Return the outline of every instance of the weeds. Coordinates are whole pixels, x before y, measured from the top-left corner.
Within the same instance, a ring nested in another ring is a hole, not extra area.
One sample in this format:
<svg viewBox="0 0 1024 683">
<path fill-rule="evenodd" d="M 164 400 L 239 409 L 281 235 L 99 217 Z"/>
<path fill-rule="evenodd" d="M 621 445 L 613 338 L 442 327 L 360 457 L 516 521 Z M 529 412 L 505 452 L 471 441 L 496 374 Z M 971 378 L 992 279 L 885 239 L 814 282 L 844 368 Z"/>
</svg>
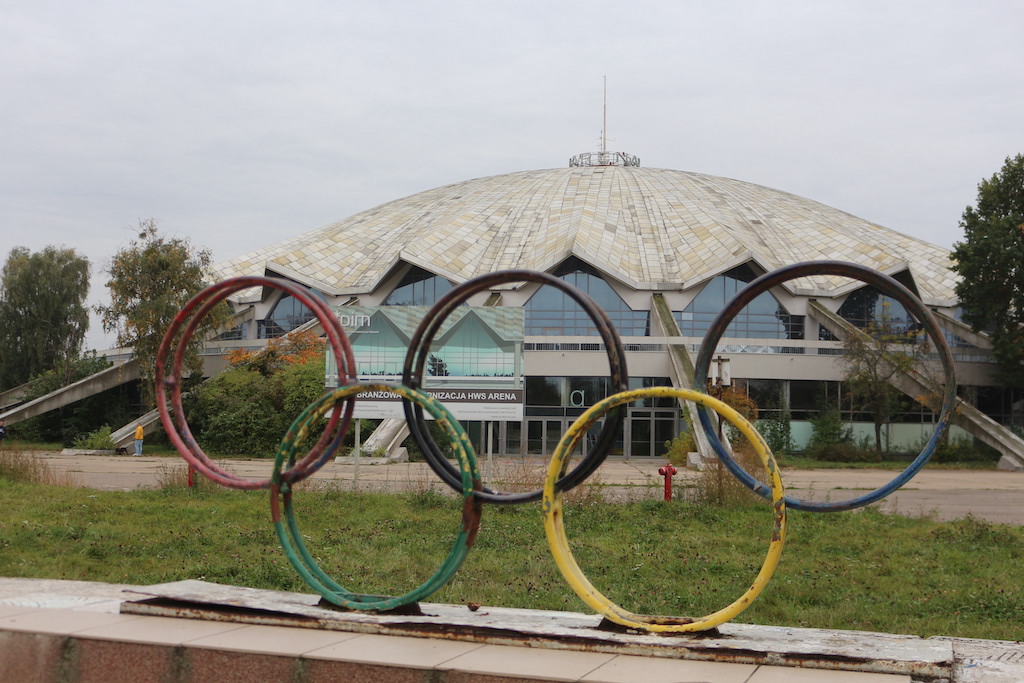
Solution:
<svg viewBox="0 0 1024 683">
<path fill-rule="evenodd" d="M 688 491 L 689 500 L 694 503 L 722 507 L 754 504 L 762 499 L 754 493 L 729 472 L 718 457 L 711 464 L 698 471 L 697 475 L 693 482 L 694 487 Z M 734 440 L 733 458 L 741 467 L 759 481 L 767 485 L 771 485 L 764 467 L 750 444 L 745 441 Z"/>
<path fill-rule="evenodd" d="M 58 473 L 48 466 L 46 462 L 33 454 L 19 450 L 0 448 L 0 478 L 15 482 L 29 483 L 56 486 L 76 486 L 77 482 L 71 473 Z"/>
<path fill-rule="evenodd" d="M 494 486 L 500 490 L 512 493 L 522 493 L 542 489 L 546 479 L 549 463 L 548 459 L 506 457 L 495 463 L 495 471 L 492 476 Z M 562 493 L 562 500 L 564 505 L 586 505 L 599 503 L 605 500 L 604 486 L 599 469 L 579 485 Z"/>
</svg>

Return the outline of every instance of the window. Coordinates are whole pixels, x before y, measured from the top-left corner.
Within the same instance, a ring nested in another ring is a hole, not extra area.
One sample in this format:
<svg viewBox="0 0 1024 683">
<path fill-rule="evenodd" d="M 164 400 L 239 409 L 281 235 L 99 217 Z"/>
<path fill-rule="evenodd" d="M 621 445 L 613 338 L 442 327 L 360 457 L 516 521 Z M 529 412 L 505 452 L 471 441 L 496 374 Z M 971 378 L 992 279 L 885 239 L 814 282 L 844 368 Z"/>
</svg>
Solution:
<svg viewBox="0 0 1024 683">
<path fill-rule="evenodd" d="M 571 258 L 555 271 L 554 275 L 588 295 L 605 311 L 621 336 L 649 336 L 649 311 L 634 311 L 595 270 L 578 259 Z M 598 336 L 599 332 L 588 315 L 568 294 L 552 287 L 541 287 L 526 304 L 526 335 L 568 336 Z"/>
<path fill-rule="evenodd" d="M 257 337 L 263 339 L 280 337 L 314 318 L 315 314 L 304 304 L 291 295 L 284 295 L 272 308 L 266 319 L 258 321 Z"/>
<path fill-rule="evenodd" d="M 452 284 L 446 279 L 414 266 L 405 275 L 400 283 L 388 296 L 382 305 L 432 306 L 445 294 L 453 288 Z"/>
<path fill-rule="evenodd" d="M 750 265 L 745 264 L 716 277 L 709 281 L 685 310 L 674 313 L 682 335 L 689 337 L 704 337 L 712 322 L 730 299 L 758 276 Z M 790 315 L 770 292 L 763 292 L 734 317 L 723 336 L 727 338 L 761 338 L 803 340 L 804 336 L 804 316 Z"/>
<path fill-rule="evenodd" d="M 902 305 L 895 299 L 880 292 L 872 286 L 866 286 L 851 293 L 839 309 L 838 314 L 849 322 L 860 328 L 865 328 L 872 324 L 895 334 L 901 334 L 920 329 L 920 326 Z"/>
</svg>

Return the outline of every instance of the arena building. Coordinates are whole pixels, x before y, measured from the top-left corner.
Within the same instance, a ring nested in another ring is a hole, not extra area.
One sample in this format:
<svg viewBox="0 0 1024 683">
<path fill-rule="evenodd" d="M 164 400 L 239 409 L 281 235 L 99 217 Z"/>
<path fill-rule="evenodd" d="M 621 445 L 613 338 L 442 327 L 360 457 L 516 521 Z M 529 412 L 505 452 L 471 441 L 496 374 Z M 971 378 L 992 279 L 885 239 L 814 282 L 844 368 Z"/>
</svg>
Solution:
<svg viewBox="0 0 1024 683">
<path fill-rule="evenodd" d="M 954 351 L 962 396 L 986 413 L 991 424 L 1022 422 L 1022 396 L 998 388 L 987 340 L 960 324 L 949 251 L 802 197 L 747 182 L 689 172 L 641 167 L 636 156 L 601 151 L 572 158 L 567 168 L 519 172 L 461 182 L 405 197 L 215 266 L 215 278 L 268 274 L 301 283 L 348 317 L 347 329 L 369 346 L 356 346 L 359 376 L 397 378 L 416 316 L 459 282 L 503 269 L 547 271 L 585 291 L 607 311 L 626 345 L 631 386 L 687 384 L 687 368 L 674 361 L 673 348 L 683 348 L 692 360 L 712 318 L 730 297 L 758 275 L 789 264 L 820 259 L 851 261 L 888 274 L 912 290 L 939 318 Z M 438 382 L 449 386 L 521 389 L 516 410 L 495 406 L 463 419 L 482 448 L 495 453 L 550 453 L 560 435 L 583 409 L 608 393 L 608 364 L 593 324 L 572 301 L 553 288 L 511 282 L 472 297 L 467 310 L 502 309 L 519 317 L 489 319 L 466 313 L 436 357 Z M 733 383 L 757 401 L 763 418 L 790 416 L 793 442 L 799 449 L 810 437 L 809 420 L 828 405 L 839 405 L 853 424 L 860 418 L 842 399 L 841 343 L 813 302 L 860 327 L 884 317 L 890 324 L 913 325 L 900 305 L 863 283 L 828 275 L 795 279 L 760 296 L 735 319 L 718 349 Z M 275 290 L 249 291 L 235 297 L 240 325 L 218 343 L 223 347 L 251 345 L 307 324 L 312 314 L 294 299 Z M 664 400 L 630 406 L 618 452 L 629 457 L 662 456 L 666 442 L 687 425 L 683 407 Z M 912 451 L 932 430 L 933 413 L 915 404 L 887 428 L 891 449 Z"/>
</svg>

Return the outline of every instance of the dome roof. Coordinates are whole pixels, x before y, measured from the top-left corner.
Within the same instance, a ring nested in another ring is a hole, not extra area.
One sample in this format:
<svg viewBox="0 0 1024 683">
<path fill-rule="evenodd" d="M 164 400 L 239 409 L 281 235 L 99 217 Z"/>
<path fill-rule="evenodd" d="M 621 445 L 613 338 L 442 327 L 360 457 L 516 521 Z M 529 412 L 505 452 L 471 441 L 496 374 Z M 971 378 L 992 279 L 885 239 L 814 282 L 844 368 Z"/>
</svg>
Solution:
<svg viewBox="0 0 1024 683">
<path fill-rule="evenodd" d="M 641 290 L 672 290 L 688 288 L 751 259 L 767 270 L 806 260 L 833 259 L 856 262 L 890 274 L 909 270 L 925 304 L 944 306 L 956 304 L 948 250 L 896 232 L 803 197 L 742 181 L 682 171 L 624 166 L 587 166 L 520 172 L 477 179 L 436 188 L 378 206 L 335 223 L 217 265 L 213 272 L 218 278 L 273 272 L 335 295 L 372 292 L 400 261 L 410 263 L 458 283 L 481 274 L 512 268 L 548 270 L 574 255 L 615 279 Z M 824 297 L 849 290 L 849 281 L 817 276 L 789 283 L 794 292 Z"/>
</svg>

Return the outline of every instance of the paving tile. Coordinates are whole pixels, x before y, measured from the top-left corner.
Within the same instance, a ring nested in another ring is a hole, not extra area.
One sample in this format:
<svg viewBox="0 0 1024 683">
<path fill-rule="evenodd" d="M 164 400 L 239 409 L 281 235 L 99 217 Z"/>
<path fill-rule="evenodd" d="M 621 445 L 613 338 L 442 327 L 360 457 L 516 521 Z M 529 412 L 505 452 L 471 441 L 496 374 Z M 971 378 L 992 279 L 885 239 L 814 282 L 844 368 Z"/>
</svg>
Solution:
<svg viewBox="0 0 1024 683">
<path fill-rule="evenodd" d="M 440 664 L 438 669 L 511 677 L 543 677 L 548 680 L 575 681 L 612 660 L 616 655 L 598 653 L 493 645 L 485 645 L 465 654 Z"/>
<path fill-rule="evenodd" d="M 69 635 L 85 630 L 99 627 L 116 625 L 139 620 L 139 616 L 75 610 L 55 609 L 32 609 L 0 618 L 0 630 L 5 630 Z"/>
<path fill-rule="evenodd" d="M 760 666 L 747 683 L 911 683 L 913 679 L 909 675 L 873 673 L 773 666 Z"/>
<path fill-rule="evenodd" d="M 147 643 L 169 645 L 179 645 L 189 641 L 241 628 L 242 625 L 223 622 L 204 621 L 195 619 L 146 616 L 75 632 L 81 636 L 95 639 L 118 640 L 130 643 Z"/>
<path fill-rule="evenodd" d="M 302 628 L 255 625 L 238 628 L 188 641 L 188 647 L 213 648 L 237 652 L 252 652 L 277 655 L 300 656 L 312 650 L 318 649 L 360 636 L 356 633 Z"/>
<path fill-rule="evenodd" d="M 716 683 L 746 683 L 758 666 L 751 664 L 743 664 L 645 657 L 626 655 L 620 655 L 581 678 L 580 681 L 590 683 L 634 683 L 639 680 L 648 683 L 682 683 L 712 681 Z"/>
<path fill-rule="evenodd" d="M 18 614 L 22 614 L 31 610 L 34 608 L 18 605 L 0 605 L 0 618 Z"/>
<path fill-rule="evenodd" d="M 304 656 L 309 658 L 341 660 L 374 664 L 390 664 L 401 666 L 424 668 L 433 668 L 442 663 L 481 647 L 479 644 L 430 638 L 374 635 L 359 635 L 359 636 L 307 652 Z"/>
</svg>

